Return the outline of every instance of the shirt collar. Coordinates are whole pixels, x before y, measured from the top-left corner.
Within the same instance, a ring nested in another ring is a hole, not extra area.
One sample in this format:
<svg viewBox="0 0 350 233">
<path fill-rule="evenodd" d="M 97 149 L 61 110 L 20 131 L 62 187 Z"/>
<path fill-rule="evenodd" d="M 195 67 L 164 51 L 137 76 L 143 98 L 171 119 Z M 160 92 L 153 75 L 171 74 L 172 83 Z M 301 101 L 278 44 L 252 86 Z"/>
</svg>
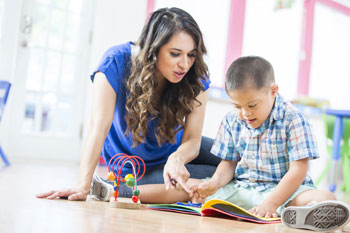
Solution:
<svg viewBox="0 0 350 233">
<path fill-rule="evenodd" d="M 270 121 L 271 124 L 273 120 L 277 120 L 276 121 L 283 119 L 284 117 L 285 110 L 284 105 L 284 101 L 283 97 L 278 94 L 277 95 L 275 101 L 274 107 L 273 107 L 271 111 L 272 119 Z"/>
</svg>

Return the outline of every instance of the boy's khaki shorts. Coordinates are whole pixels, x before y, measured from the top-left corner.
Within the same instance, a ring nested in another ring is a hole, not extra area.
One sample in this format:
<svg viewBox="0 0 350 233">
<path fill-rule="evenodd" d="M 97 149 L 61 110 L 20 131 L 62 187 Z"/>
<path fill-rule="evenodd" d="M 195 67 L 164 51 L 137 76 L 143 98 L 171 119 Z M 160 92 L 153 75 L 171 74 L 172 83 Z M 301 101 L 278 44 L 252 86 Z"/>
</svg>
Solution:
<svg viewBox="0 0 350 233">
<path fill-rule="evenodd" d="M 211 199 L 219 199 L 227 201 L 235 204 L 247 210 L 251 209 L 255 206 L 262 204 L 263 202 L 276 187 L 276 186 L 270 188 L 264 191 L 258 191 L 252 187 L 243 187 L 236 181 L 232 181 L 221 188 L 214 194 L 208 197 L 206 200 L 207 201 Z M 280 215 L 282 211 L 290 201 L 294 199 L 298 195 L 304 191 L 316 189 L 314 186 L 305 185 L 301 185 L 296 191 L 296 192 L 291 195 L 277 210 L 277 214 Z"/>
</svg>

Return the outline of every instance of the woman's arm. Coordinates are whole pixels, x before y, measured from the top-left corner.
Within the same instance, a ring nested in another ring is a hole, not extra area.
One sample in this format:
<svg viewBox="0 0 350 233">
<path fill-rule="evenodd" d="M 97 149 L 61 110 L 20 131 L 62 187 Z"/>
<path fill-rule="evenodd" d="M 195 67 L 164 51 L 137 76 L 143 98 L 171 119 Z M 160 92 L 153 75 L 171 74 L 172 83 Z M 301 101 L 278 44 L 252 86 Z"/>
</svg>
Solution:
<svg viewBox="0 0 350 233">
<path fill-rule="evenodd" d="M 54 199 L 58 197 L 68 197 L 68 200 L 85 200 L 88 194 L 93 174 L 97 164 L 104 141 L 110 129 L 112 123 L 116 101 L 116 93 L 107 81 L 106 76 L 102 73 L 98 72 L 95 76 L 93 84 L 93 93 L 91 114 L 87 136 L 82 153 L 78 183 L 76 187 L 71 189 L 54 190 L 37 195 L 37 197 L 42 198 Z"/>
<path fill-rule="evenodd" d="M 84 190 L 88 191 L 90 187 L 91 180 L 99 158 L 102 148 L 103 144 L 111 126 L 114 114 L 116 102 L 116 94 L 112 87 L 107 80 L 106 76 L 102 73 L 98 72 L 95 76 L 93 86 L 93 97 L 91 113 L 91 118 L 89 124 L 89 129 L 85 145 L 83 149 L 83 155 L 81 161 L 79 180 L 79 184 Z"/>
<path fill-rule="evenodd" d="M 198 156 L 200 148 L 202 133 L 202 129 L 204 121 L 205 110 L 209 93 L 208 89 L 197 96 L 197 99 L 201 104 L 195 101 L 193 110 L 186 118 L 183 136 L 181 144 L 175 152 L 170 155 L 164 169 L 163 175 L 165 184 L 167 189 L 175 185 L 176 183 L 182 186 L 185 191 L 191 194 L 192 193 L 186 183 L 190 175 L 184 165 L 188 163 Z M 170 180 L 173 179 L 173 182 Z"/>
</svg>

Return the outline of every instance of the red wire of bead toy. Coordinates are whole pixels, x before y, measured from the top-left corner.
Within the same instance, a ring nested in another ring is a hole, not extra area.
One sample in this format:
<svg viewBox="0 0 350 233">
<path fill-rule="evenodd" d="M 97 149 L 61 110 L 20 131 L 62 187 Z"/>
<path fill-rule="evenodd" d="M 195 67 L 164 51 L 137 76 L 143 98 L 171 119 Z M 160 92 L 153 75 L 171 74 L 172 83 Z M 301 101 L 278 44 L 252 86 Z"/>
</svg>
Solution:
<svg viewBox="0 0 350 233">
<path fill-rule="evenodd" d="M 132 184 L 133 192 L 132 201 L 136 203 L 138 201 L 138 197 L 140 193 L 138 189 L 137 188 L 137 181 L 138 181 L 144 176 L 146 168 L 145 164 L 143 160 L 143 159 L 138 156 L 133 155 L 133 156 L 128 155 L 124 153 L 118 153 L 111 158 L 108 164 L 108 178 L 110 181 L 114 181 L 114 185 L 115 193 L 114 192 L 115 201 L 117 200 L 119 187 L 119 182 L 125 182 L 128 186 Z M 123 168 L 126 163 L 130 163 L 132 167 L 132 174 L 133 175 L 129 174 L 124 177 L 129 177 L 125 179 L 121 177 L 121 173 Z M 138 161 L 141 161 L 143 165 L 143 170 L 142 175 L 138 177 L 139 174 L 141 169 L 140 168 L 140 162 Z M 116 164 L 117 162 L 117 166 L 114 170 Z M 137 172 L 136 170 L 135 168 L 137 168 Z M 113 160 L 113 165 L 112 163 Z"/>
</svg>

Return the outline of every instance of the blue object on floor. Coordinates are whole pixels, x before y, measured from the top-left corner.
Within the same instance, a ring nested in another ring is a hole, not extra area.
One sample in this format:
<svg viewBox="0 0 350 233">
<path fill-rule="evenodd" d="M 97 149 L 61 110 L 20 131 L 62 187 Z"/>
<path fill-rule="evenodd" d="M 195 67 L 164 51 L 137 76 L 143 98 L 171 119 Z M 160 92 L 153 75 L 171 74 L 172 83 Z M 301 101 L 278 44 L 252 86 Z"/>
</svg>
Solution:
<svg viewBox="0 0 350 233">
<path fill-rule="evenodd" d="M 341 139 L 342 139 L 344 131 L 343 130 L 343 118 L 350 118 L 350 110 L 343 110 L 325 109 L 325 113 L 329 115 L 333 115 L 336 117 L 335 122 L 333 136 L 333 141 L 332 160 L 331 173 L 329 189 L 333 193 L 336 189 L 336 183 L 335 179 L 336 169 L 336 165 L 340 158 Z"/>
<path fill-rule="evenodd" d="M 188 203 L 181 202 L 177 202 L 176 204 L 184 206 L 196 207 L 200 208 L 202 205 L 202 203 L 193 203 L 190 201 L 186 202 Z"/>
<path fill-rule="evenodd" d="M 0 123 L 2 118 L 2 117 L 9 93 L 11 85 L 8 81 L 1 81 L 0 79 Z M 4 162 L 6 167 L 10 165 L 10 163 L 7 158 L 5 154 L 0 145 L 0 156 Z"/>
</svg>

